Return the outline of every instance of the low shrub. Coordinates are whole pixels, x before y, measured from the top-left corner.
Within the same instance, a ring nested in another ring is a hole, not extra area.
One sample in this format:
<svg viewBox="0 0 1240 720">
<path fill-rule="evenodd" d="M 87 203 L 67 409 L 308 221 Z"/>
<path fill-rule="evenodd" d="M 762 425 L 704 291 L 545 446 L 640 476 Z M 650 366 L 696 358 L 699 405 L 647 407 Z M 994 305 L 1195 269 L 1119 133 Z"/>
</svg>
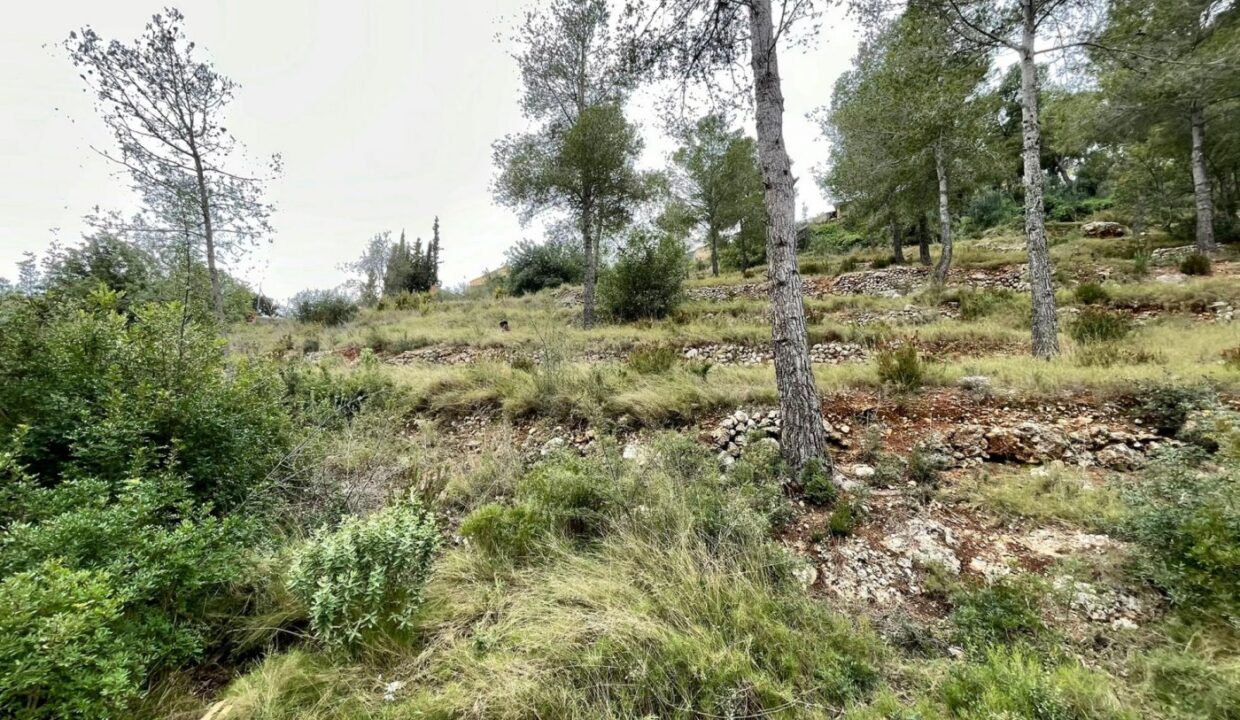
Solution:
<svg viewBox="0 0 1240 720">
<path fill-rule="evenodd" d="M 1198 620 L 1240 623 L 1240 469 L 1234 464 L 1227 464 L 1215 470 L 1200 469 L 1193 454 L 1184 450 L 1162 454 L 1129 490 L 1126 498 L 1133 511 L 1124 526 L 1125 534 L 1143 549 L 1140 572 L 1165 593 L 1173 606 L 1184 615 Z"/>
<path fill-rule="evenodd" d="M 970 651 L 979 652 L 996 645 L 1008 645 L 1018 642 L 1038 642 L 1048 633 L 1041 615 L 1040 599 L 1046 592 L 1043 582 L 1034 575 L 1019 575 L 1002 578 L 987 586 L 968 588 L 957 592 L 953 598 L 954 609 L 951 616 L 957 642 Z"/>
<path fill-rule="evenodd" d="M 861 510 L 861 505 L 856 499 L 850 496 L 846 496 L 839 499 L 829 515 L 827 522 L 827 529 L 832 535 L 843 536 L 851 534 L 860 520 Z"/>
<path fill-rule="evenodd" d="M 1135 664 L 1144 685 L 1162 706 L 1175 714 L 1170 717 L 1197 718 L 1215 720 L 1240 720 L 1240 661 L 1233 657 L 1217 656 L 1181 647 L 1158 648 L 1137 659 Z"/>
<path fill-rule="evenodd" d="M 1181 262 L 1179 268 L 1181 273 L 1192 276 L 1203 276 L 1210 275 L 1212 270 L 1210 256 L 1198 253 L 1194 253 L 1184 258 Z"/>
<path fill-rule="evenodd" d="M 992 720 L 998 718 L 1018 720 L 1128 720 L 1134 717 L 1117 702 L 1105 676 L 1085 669 L 1076 663 L 1049 665 L 1028 651 L 1017 648 L 994 648 L 987 651 L 979 662 L 959 664 L 953 667 L 939 691 L 951 717 L 960 720 Z"/>
<path fill-rule="evenodd" d="M 1016 296 L 1012 291 L 1004 289 L 988 289 L 982 290 L 966 289 L 960 291 L 956 297 L 959 307 L 962 320 L 972 321 L 990 316 L 1012 305 Z"/>
<path fill-rule="evenodd" d="M 1106 289 L 1101 284 L 1094 282 L 1086 282 L 1079 285 L 1075 288 L 1073 293 L 1077 302 L 1084 305 L 1089 305 L 1104 304 L 1109 300 L 1110 296 Z"/>
<path fill-rule="evenodd" d="M 682 242 L 669 235 L 658 235 L 643 231 L 634 231 L 618 253 L 614 264 L 602 272 L 598 285 L 599 304 L 604 314 L 618 321 L 661 318 L 669 314 L 682 299 L 682 285 L 687 273 L 687 261 Z"/>
<path fill-rule="evenodd" d="M 546 524 L 537 512 L 526 506 L 510 507 L 492 503 L 478 508 L 465 518 L 460 527 L 460 534 L 485 554 L 518 562 L 530 556 L 539 541 L 548 531 Z"/>
<path fill-rule="evenodd" d="M 894 264 L 894 257 L 884 255 L 872 260 L 870 265 L 872 269 L 885 269 Z"/>
<path fill-rule="evenodd" d="M 1180 433 L 1192 412 L 1213 405 L 1216 399 L 1215 393 L 1209 386 L 1201 385 L 1152 384 L 1141 387 L 1132 414 L 1146 425 L 1162 435 L 1172 437 Z"/>
<path fill-rule="evenodd" d="M 506 253 L 508 272 L 505 282 L 510 295 L 519 296 L 567 284 L 581 283 L 584 271 L 584 259 L 581 244 L 574 242 L 550 240 L 540 245 L 523 239 Z"/>
<path fill-rule="evenodd" d="M 841 261 L 838 271 L 841 274 L 853 272 L 859 269 L 861 262 L 855 255 L 849 254 Z"/>
<path fill-rule="evenodd" d="M 431 564 L 439 544 L 439 535 L 433 518 L 413 499 L 404 501 L 364 518 L 348 517 L 335 530 L 317 532 L 297 556 L 289 575 L 288 587 L 308 609 L 311 628 L 318 639 L 330 648 L 355 649 L 368 638 L 402 632 L 408 628 L 422 600 L 423 588 L 429 576 Z"/>
<path fill-rule="evenodd" d="M 1083 344 L 1089 344 L 1118 341 L 1124 338 L 1132 331 L 1132 320 L 1126 315 L 1095 308 L 1089 308 L 1080 313 L 1069 327 L 1070 336 L 1077 342 Z"/>
<path fill-rule="evenodd" d="M 798 263 L 798 269 L 801 275 L 825 275 L 829 273 L 829 264 L 826 259 L 818 258 L 801 258 Z"/>
<path fill-rule="evenodd" d="M 907 344 L 897 348 L 881 351 L 876 355 L 877 373 L 879 381 L 902 392 L 915 392 L 923 386 L 926 380 L 926 369 L 914 345 Z"/>
<path fill-rule="evenodd" d="M 627 367 L 640 374 L 661 374 L 667 372 L 677 365 L 680 359 L 680 352 L 676 347 L 664 344 L 638 347 L 631 352 L 626 361 Z"/>
<path fill-rule="evenodd" d="M 291 313 L 296 320 L 305 323 L 316 323 L 331 327 L 342 325 L 352 320 L 358 314 L 358 304 L 342 292 L 335 290 L 305 290 L 295 295 L 290 302 Z"/>
<path fill-rule="evenodd" d="M 822 506 L 828 506 L 835 502 L 839 494 L 839 490 L 831 476 L 830 468 L 823 465 L 820 461 L 812 459 L 807 461 L 800 475 L 800 484 L 806 500 L 815 505 Z"/>
</svg>

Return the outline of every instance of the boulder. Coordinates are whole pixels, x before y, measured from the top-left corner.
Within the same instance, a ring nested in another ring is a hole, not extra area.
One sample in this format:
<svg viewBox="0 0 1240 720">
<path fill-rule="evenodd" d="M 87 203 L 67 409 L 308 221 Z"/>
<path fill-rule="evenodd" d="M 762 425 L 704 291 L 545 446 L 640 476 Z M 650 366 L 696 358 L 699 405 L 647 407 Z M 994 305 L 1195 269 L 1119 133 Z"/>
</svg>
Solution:
<svg viewBox="0 0 1240 720">
<path fill-rule="evenodd" d="M 1082 229 L 1083 234 L 1087 237 L 1106 238 L 1112 238 L 1123 237 L 1126 233 L 1124 226 L 1118 223 L 1105 221 L 1096 221 L 1085 224 Z"/>
</svg>

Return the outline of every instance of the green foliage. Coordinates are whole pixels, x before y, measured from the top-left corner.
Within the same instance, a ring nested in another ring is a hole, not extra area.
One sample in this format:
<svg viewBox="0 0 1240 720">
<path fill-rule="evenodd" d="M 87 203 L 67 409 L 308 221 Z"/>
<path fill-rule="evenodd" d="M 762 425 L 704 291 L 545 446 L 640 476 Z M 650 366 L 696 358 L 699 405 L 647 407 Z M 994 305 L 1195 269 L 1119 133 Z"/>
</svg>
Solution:
<svg viewBox="0 0 1240 720">
<path fill-rule="evenodd" d="M 1136 664 L 1146 687 L 1163 707 L 1171 711 L 1171 717 L 1199 720 L 1240 720 L 1240 664 L 1235 657 L 1219 656 L 1180 647 L 1168 647 L 1155 650 L 1138 659 Z"/>
<path fill-rule="evenodd" d="M 1129 491 L 1127 499 L 1133 509 L 1125 528 L 1127 535 L 1144 549 L 1141 573 L 1166 593 L 1174 607 L 1187 617 L 1207 621 L 1240 622 L 1240 470 L 1233 463 L 1214 470 L 1198 469 L 1191 456 L 1182 452 L 1169 452 L 1150 465 Z"/>
<path fill-rule="evenodd" d="M 1074 289 L 1073 294 L 1078 303 L 1086 305 L 1105 304 L 1109 299 L 1110 295 L 1102 285 L 1094 282 L 1086 282 L 1079 285 Z"/>
<path fill-rule="evenodd" d="M 953 598 L 954 609 L 951 618 L 956 630 L 956 640 L 963 646 L 973 652 L 983 651 L 994 645 L 1008 645 L 1018 642 L 1035 642 L 1041 640 L 1048 632 L 1041 615 L 1039 598 L 1046 593 L 1042 580 L 1029 574 L 1003 578 L 989 585 L 959 591 Z"/>
<path fill-rule="evenodd" d="M 48 720 L 110 718 L 123 718 L 127 704 L 139 694 L 148 646 L 125 624 L 123 599 L 107 573 L 69 569 L 56 560 L 48 560 L 26 571 L 10 575 L 0 582 L 0 711 L 7 717 Z"/>
<path fill-rule="evenodd" d="M 1179 268 L 1181 273 L 1192 276 L 1205 276 L 1211 274 L 1211 261 L 1209 256 L 1198 253 L 1194 253 L 1184 258 L 1181 262 Z"/>
<path fill-rule="evenodd" d="M 1207 385 L 1152 384 L 1143 386 L 1137 394 L 1137 401 L 1132 410 L 1134 416 L 1162 435 L 1175 436 L 1183 429 L 1189 416 L 1193 411 L 1213 405 L 1216 399 L 1214 391 Z"/>
<path fill-rule="evenodd" d="M 363 642 L 378 635 L 400 633 L 409 628 L 419 607 L 432 562 L 439 545 L 439 535 L 433 518 L 416 501 L 409 499 L 363 518 L 349 517 L 335 530 L 318 532 L 299 553 L 290 571 L 288 586 L 308 609 L 311 627 L 319 641 L 332 648 L 355 649 Z"/>
<path fill-rule="evenodd" d="M 840 221 L 829 221 L 824 223 L 810 224 L 805 231 L 809 234 L 806 244 L 806 250 L 809 254 L 820 256 L 844 255 L 860 247 L 864 242 L 863 236 L 848 229 Z"/>
<path fill-rule="evenodd" d="M 880 351 L 876 357 L 878 379 L 883 383 L 902 392 L 915 392 L 921 388 L 926 380 L 926 369 L 914 345 L 907 344 L 899 347 Z"/>
<path fill-rule="evenodd" d="M 835 502 L 839 494 L 839 490 L 832 478 L 830 470 L 819 460 L 812 459 L 807 461 L 800 474 L 800 484 L 805 498 L 810 502 L 819 506 L 828 506 Z"/>
<path fill-rule="evenodd" d="M 539 245 L 525 239 L 506 252 L 508 275 L 505 282 L 509 293 L 519 296 L 562 285 L 580 283 L 584 273 L 584 258 L 581 246 L 567 241 L 549 240 Z"/>
<path fill-rule="evenodd" d="M 669 235 L 658 235 L 639 230 L 631 233 L 613 265 L 604 272 L 599 282 L 599 298 L 602 309 L 610 317 L 622 321 L 664 317 L 672 311 L 682 298 L 682 286 L 687 270 L 687 260 L 682 243 Z"/>
<path fill-rule="evenodd" d="M 962 664 L 954 667 L 939 691 L 951 717 L 961 720 L 990 720 L 996 718 L 1016 720 L 1107 720 L 1133 717 L 1120 707 L 1114 698 L 1105 677 L 1074 664 L 1049 665 L 1022 649 L 994 648 L 987 651 L 980 662 Z"/>
<path fill-rule="evenodd" d="M 844 497 L 839 500 L 828 517 L 827 528 L 830 533 L 837 536 L 842 536 L 851 534 L 860 519 L 860 504 L 853 497 Z"/>
<path fill-rule="evenodd" d="M 642 346 L 634 349 L 629 355 L 626 361 L 627 367 L 640 374 L 659 374 L 667 372 L 677 365 L 680 359 L 680 353 L 675 346 L 664 344 Z"/>
<path fill-rule="evenodd" d="M 527 506 L 504 506 L 492 503 L 478 508 L 465 518 L 460 527 L 460 534 L 476 546 L 481 553 L 518 563 L 530 556 L 538 543 L 543 540 L 550 529 L 540 513 Z"/>
<path fill-rule="evenodd" d="M 294 319 L 304 323 L 318 323 L 330 327 L 342 325 L 349 322 L 357 315 L 359 305 L 343 293 L 335 290 L 306 290 L 298 293 L 290 300 L 290 309 Z"/>
<path fill-rule="evenodd" d="M 1077 342 L 1083 344 L 1093 344 L 1117 341 L 1126 337 L 1132 331 L 1132 321 L 1127 315 L 1096 308 L 1088 308 L 1080 313 L 1069 327 L 1069 334 Z"/>
<path fill-rule="evenodd" d="M 1016 295 L 1012 291 L 1004 289 L 990 289 L 980 290 L 966 289 L 959 292 L 956 296 L 962 320 L 972 321 L 991 316 L 1011 307 L 1016 299 Z"/>
</svg>

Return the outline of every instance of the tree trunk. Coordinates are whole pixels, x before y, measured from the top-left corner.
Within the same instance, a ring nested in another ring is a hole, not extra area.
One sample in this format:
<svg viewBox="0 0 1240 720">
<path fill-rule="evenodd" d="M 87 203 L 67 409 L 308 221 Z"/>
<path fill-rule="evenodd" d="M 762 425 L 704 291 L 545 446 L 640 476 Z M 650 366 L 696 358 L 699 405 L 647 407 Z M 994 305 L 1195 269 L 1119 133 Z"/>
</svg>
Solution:
<svg viewBox="0 0 1240 720">
<path fill-rule="evenodd" d="M 897 220 L 894 217 L 891 222 L 892 242 L 893 262 L 897 264 L 905 264 L 905 259 L 903 252 L 903 238 L 901 229 Z"/>
<path fill-rule="evenodd" d="M 205 179 L 205 174 L 200 157 L 195 153 L 193 157 L 195 166 L 198 200 L 199 206 L 203 219 L 206 258 L 211 288 L 211 305 L 217 320 L 222 323 L 225 319 L 221 287 L 216 261 L 216 256 L 211 217 L 209 194 Z"/>
<path fill-rule="evenodd" d="M 1204 145 L 1205 141 L 1205 123 L 1204 112 L 1198 103 L 1194 103 L 1191 113 L 1192 148 L 1191 160 L 1196 210 L 1196 251 L 1204 254 L 1213 253 L 1216 249 L 1213 224 L 1214 210 L 1211 184 L 1207 169 Z"/>
<path fill-rule="evenodd" d="M 952 259 L 953 249 L 953 244 L 949 203 L 949 190 L 946 160 L 941 146 L 936 146 L 935 151 L 936 171 L 938 183 L 938 205 L 941 239 L 941 254 L 933 274 L 933 282 L 939 286 L 945 283 Z"/>
<path fill-rule="evenodd" d="M 829 467 L 819 393 L 815 386 L 809 352 L 801 285 L 796 256 L 795 200 L 791 163 L 783 140 L 783 117 L 784 107 L 772 21 L 770 0 L 754 0 L 750 4 L 751 58 L 754 82 L 756 129 L 759 158 L 765 189 L 764 197 L 767 214 L 767 244 L 769 285 L 772 307 L 772 344 L 782 420 L 781 452 L 790 465 L 799 470 L 810 460 L 818 460 Z"/>
<path fill-rule="evenodd" d="M 717 277 L 719 274 L 718 249 L 718 242 L 719 234 L 713 222 L 708 231 L 710 250 L 712 275 Z"/>
<path fill-rule="evenodd" d="M 1029 271 L 1033 311 L 1032 326 L 1032 349 L 1035 357 L 1046 359 L 1054 357 L 1059 353 L 1055 296 L 1052 281 L 1052 271 L 1045 230 L 1043 196 L 1043 179 L 1040 161 L 1041 145 L 1038 102 L 1038 79 L 1035 52 L 1036 29 L 1035 0 L 1022 0 L 1023 28 L 1020 54 L 1024 181 L 1025 195 L 1025 226 L 1029 259 Z"/>
<path fill-rule="evenodd" d="M 584 258 L 583 297 L 583 326 L 589 328 L 593 326 L 595 318 L 594 308 L 595 302 L 595 290 L 597 274 L 597 261 L 591 223 L 592 204 L 588 201 L 583 204 L 581 229 L 582 233 Z"/>
<path fill-rule="evenodd" d="M 924 212 L 918 214 L 917 229 L 919 248 L 919 260 L 921 265 L 926 266 L 930 266 L 932 262 L 930 247 L 930 238 L 928 222 Z"/>
</svg>

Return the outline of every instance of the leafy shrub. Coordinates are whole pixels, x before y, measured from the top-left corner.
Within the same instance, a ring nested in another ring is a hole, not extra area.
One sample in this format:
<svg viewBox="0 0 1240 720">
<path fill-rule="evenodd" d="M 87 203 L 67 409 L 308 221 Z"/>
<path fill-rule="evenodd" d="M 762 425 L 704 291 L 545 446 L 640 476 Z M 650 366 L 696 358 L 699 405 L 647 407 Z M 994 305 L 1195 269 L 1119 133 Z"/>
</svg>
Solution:
<svg viewBox="0 0 1240 720">
<path fill-rule="evenodd" d="M 1039 599 L 1046 591 L 1037 576 L 1021 575 L 1001 579 L 990 585 L 960 591 L 953 598 L 954 608 L 951 618 L 956 630 L 956 639 L 962 646 L 974 651 L 980 651 L 994 645 L 1041 639 L 1048 632 L 1041 616 Z"/>
<path fill-rule="evenodd" d="M 1175 717 L 1208 718 L 1212 720 L 1240 720 L 1240 665 L 1234 657 L 1215 657 L 1176 647 L 1158 649 L 1140 658 L 1137 665 L 1151 694 L 1165 707 L 1176 711 Z"/>
<path fill-rule="evenodd" d="M 874 259 L 871 263 L 871 269 L 884 269 L 890 267 L 894 262 L 894 257 L 885 255 Z"/>
<path fill-rule="evenodd" d="M 405 289 L 396 294 L 384 298 L 384 303 L 399 311 L 416 311 L 423 315 L 427 314 L 430 310 L 433 302 L 430 292 L 426 291 L 416 292 Z M 344 324 L 342 323 L 326 323 L 330 324 Z"/>
<path fill-rule="evenodd" d="M 628 357 L 626 363 L 629 368 L 640 374 L 660 374 L 665 373 L 675 367 L 680 358 L 680 353 L 676 347 L 664 344 L 642 346 L 633 350 Z"/>
<path fill-rule="evenodd" d="M 298 555 L 290 571 L 289 588 L 308 608 L 311 627 L 317 637 L 330 648 L 354 649 L 367 638 L 402 631 L 408 628 L 420 604 L 432 561 L 439 545 L 439 534 L 432 517 L 414 500 L 407 500 L 364 518 L 349 517 L 335 530 L 318 532 Z"/>
<path fill-rule="evenodd" d="M 915 346 L 907 344 L 897 348 L 880 351 L 876 356 L 878 378 L 883 383 L 904 392 L 915 392 L 922 387 L 926 379 L 926 370 Z"/>
<path fill-rule="evenodd" d="M 526 504 L 543 517 L 548 525 L 569 537 L 588 540 L 598 538 L 605 532 L 616 509 L 626 504 L 626 489 L 616 483 L 606 481 L 607 473 L 595 460 L 585 459 L 562 453 L 537 465 L 526 476 L 518 489 L 518 500 Z"/>
<path fill-rule="evenodd" d="M 294 318 L 302 323 L 318 323 L 330 327 L 342 325 L 350 321 L 358 314 L 358 304 L 339 290 L 305 290 L 296 294 L 290 301 L 290 309 Z"/>
<path fill-rule="evenodd" d="M 1149 466 L 1129 492 L 1127 500 L 1133 509 L 1125 528 L 1127 535 L 1144 549 L 1142 573 L 1167 594 L 1173 606 L 1188 616 L 1201 619 L 1220 619 L 1234 624 L 1240 621 L 1240 470 L 1233 464 L 1208 472 L 1196 469 L 1193 457 L 1181 451 L 1167 453 Z"/>
<path fill-rule="evenodd" d="M 864 243 L 864 238 L 860 235 L 847 229 L 839 222 L 833 221 L 810 225 L 806 230 L 809 236 L 806 249 L 810 254 L 822 256 L 838 255 L 846 253 L 858 247 Z"/>
<path fill-rule="evenodd" d="M 828 517 L 827 526 L 828 530 L 832 535 L 841 536 L 848 535 L 852 533 L 860 519 L 861 506 L 857 500 L 851 496 L 841 497 Z"/>
<path fill-rule="evenodd" d="M 682 284 L 687 272 L 687 260 L 682 243 L 671 235 L 657 235 L 643 231 L 634 231 L 620 250 L 615 263 L 601 274 L 598 287 L 600 306 L 606 315 L 620 321 L 628 321 L 664 317 L 674 309 L 682 298 Z"/>
<path fill-rule="evenodd" d="M 68 569 L 56 560 L 48 560 L 28 571 L 13 574 L 0 581 L 0 712 L 7 717 L 43 719 L 120 717 L 139 692 L 144 668 L 143 655 L 148 648 L 139 636 L 125 630 L 124 601 L 108 574 L 93 571 Z"/>
<path fill-rule="evenodd" d="M 1104 304 L 1108 301 L 1110 296 L 1106 289 L 1101 284 L 1094 282 L 1087 282 L 1079 285 L 1074 289 L 1074 296 L 1077 302 L 1086 305 Z"/>
<path fill-rule="evenodd" d="M 519 296 L 562 285 L 580 283 L 584 273 L 584 260 L 582 248 L 575 242 L 551 240 L 540 245 L 524 239 L 506 253 L 508 272 L 506 287 L 512 295 Z"/>
<path fill-rule="evenodd" d="M 990 316 L 1011 305 L 1016 296 L 1012 291 L 1004 289 L 989 289 L 981 290 L 965 289 L 956 294 L 962 320 L 970 321 L 976 320 Z"/>
<path fill-rule="evenodd" d="M 939 691 L 952 718 L 963 720 L 991 720 L 997 718 L 1016 720 L 1117 720 L 1132 717 L 1116 701 L 1104 675 L 1088 671 L 1076 663 L 1047 666 L 1034 655 L 1017 648 L 994 648 L 987 651 L 980 662 L 959 664 L 953 668 Z"/>
<path fill-rule="evenodd" d="M 827 506 L 835 502 L 839 494 L 839 490 L 833 480 L 829 468 L 825 468 L 821 462 L 814 458 L 806 462 L 805 466 L 801 471 L 800 482 L 805 498 L 812 503 L 819 506 Z"/>
<path fill-rule="evenodd" d="M 1211 274 L 1211 261 L 1209 256 L 1198 253 L 1194 253 L 1184 258 L 1181 262 L 1179 268 L 1181 273 L 1192 276 L 1205 276 Z"/>
<path fill-rule="evenodd" d="M 1142 387 L 1138 395 L 1138 400 L 1132 411 L 1136 418 L 1159 433 L 1166 436 L 1175 436 L 1183 429 L 1189 416 L 1193 411 L 1210 406 L 1215 402 L 1215 394 L 1209 386 L 1195 385 L 1155 384 Z"/>
<path fill-rule="evenodd" d="M 508 507 L 492 503 L 476 509 L 465 518 L 460 529 L 460 534 L 471 542 L 481 551 L 491 556 L 504 558 L 514 561 L 519 561 L 529 556 L 537 543 L 546 533 L 548 529 L 543 521 L 535 511 L 525 506 Z"/>
<path fill-rule="evenodd" d="M 855 256 L 849 253 L 841 262 L 838 272 L 842 274 L 856 271 L 860 266 L 860 260 Z"/>
<path fill-rule="evenodd" d="M 303 340 L 302 348 L 303 354 L 307 354 L 317 352 L 319 352 L 321 347 L 320 340 L 316 337 L 308 337 Z"/>
<path fill-rule="evenodd" d="M 1086 344 L 1108 342 L 1120 340 L 1127 336 L 1132 330 L 1132 323 L 1129 317 L 1122 314 L 1094 308 L 1089 308 L 1080 313 L 1070 326 L 1069 331 L 1072 338 L 1079 343 Z"/>
</svg>

